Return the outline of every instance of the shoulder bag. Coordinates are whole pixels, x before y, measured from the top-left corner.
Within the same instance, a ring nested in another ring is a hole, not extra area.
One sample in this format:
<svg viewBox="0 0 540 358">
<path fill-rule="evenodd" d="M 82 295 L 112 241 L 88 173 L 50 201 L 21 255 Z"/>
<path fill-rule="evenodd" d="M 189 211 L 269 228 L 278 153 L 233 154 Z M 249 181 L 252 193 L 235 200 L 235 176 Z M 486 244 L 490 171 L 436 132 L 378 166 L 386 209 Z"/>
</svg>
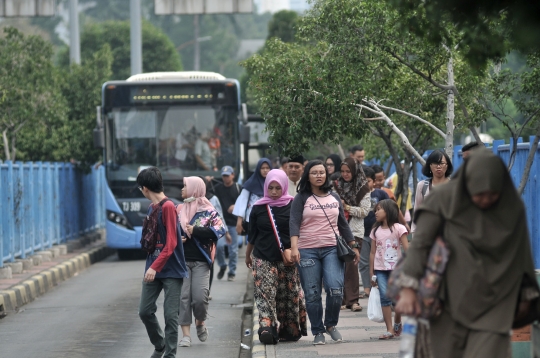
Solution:
<svg viewBox="0 0 540 358">
<path fill-rule="evenodd" d="M 430 319 L 438 317 L 442 311 L 442 303 L 439 297 L 439 288 L 445 272 L 450 253 L 449 247 L 440 234 L 435 240 L 431 249 L 429 255 L 424 273 L 422 277 L 419 281 L 419 285 L 417 295 L 421 310 L 420 317 Z M 403 265 L 405 258 L 405 253 L 389 276 L 387 295 L 393 302 L 397 302 L 401 288 L 399 284 L 400 279 L 403 274 Z"/>
<path fill-rule="evenodd" d="M 269 218 L 274 234 L 275 239 L 282 256 L 283 262 L 285 266 L 294 266 L 295 263 L 292 261 L 291 256 L 291 249 L 285 249 L 281 240 L 279 234 L 273 213 L 271 207 L 268 205 L 266 205 L 267 211 Z"/>
<path fill-rule="evenodd" d="M 356 254 L 353 250 L 345 241 L 342 236 L 338 235 L 335 230 L 323 207 L 317 199 L 315 195 L 313 196 L 319 205 L 326 217 L 335 235 L 336 239 L 336 246 L 338 257 L 341 260 L 345 262 L 351 262 L 356 258 Z"/>
</svg>

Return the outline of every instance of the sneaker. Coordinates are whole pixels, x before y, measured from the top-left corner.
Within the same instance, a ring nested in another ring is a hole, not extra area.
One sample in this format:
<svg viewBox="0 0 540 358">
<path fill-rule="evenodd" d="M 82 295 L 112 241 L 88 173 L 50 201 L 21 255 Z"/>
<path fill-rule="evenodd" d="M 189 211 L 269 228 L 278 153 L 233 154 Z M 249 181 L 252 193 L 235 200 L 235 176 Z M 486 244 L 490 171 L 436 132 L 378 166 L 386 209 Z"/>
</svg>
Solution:
<svg viewBox="0 0 540 358">
<path fill-rule="evenodd" d="M 221 267 L 217 275 L 217 278 L 221 280 L 223 277 L 226 271 L 226 265 L 225 267 Z"/>
<path fill-rule="evenodd" d="M 325 337 L 323 333 L 318 333 L 314 338 L 313 345 L 325 345 Z"/>
<path fill-rule="evenodd" d="M 199 339 L 201 342 L 205 342 L 207 340 L 208 336 L 208 330 L 205 325 L 201 325 L 203 326 L 196 326 L 197 335 Z"/>
<path fill-rule="evenodd" d="M 326 333 L 329 334 L 333 341 L 339 342 L 342 341 L 342 337 L 338 330 L 334 327 L 332 327 L 329 331 L 327 328 Z"/>
<path fill-rule="evenodd" d="M 164 347 L 161 351 L 155 350 L 154 351 L 150 358 L 161 358 L 163 355 L 165 351 L 165 349 Z"/>
<path fill-rule="evenodd" d="M 228 277 L 228 281 L 235 281 L 235 275 L 229 275 Z"/>
<path fill-rule="evenodd" d="M 180 347 L 190 347 L 191 345 L 191 338 L 188 336 L 184 336 L 180 341 L 178 345 Z"/>
</svg>

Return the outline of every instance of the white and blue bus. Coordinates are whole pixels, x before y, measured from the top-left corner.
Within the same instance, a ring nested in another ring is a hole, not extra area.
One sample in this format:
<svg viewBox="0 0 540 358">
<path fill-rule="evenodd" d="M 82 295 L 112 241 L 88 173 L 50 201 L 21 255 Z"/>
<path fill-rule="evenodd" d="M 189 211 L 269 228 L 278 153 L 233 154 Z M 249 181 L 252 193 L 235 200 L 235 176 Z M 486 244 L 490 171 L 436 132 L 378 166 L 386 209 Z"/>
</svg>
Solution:
<svg viewBox="0 0 540 358">
<path fill-rule="evenodd" d="M 212 176 L 220 179 L 220 168 L 230 164 L 238 174 L 240 169 L 240 132 L 243 115 L 238 81 L 212 72 L 160 72 L 135 75 L 124 81 L 109 81 L 102 86 L 102 105 L 98 110 L 98 126 L 94 132 L 94 141 L 97 147 L 103 148 L 106 177 L 105 193 L 107 245 L 118 250 L 121 258 L 128 256 L 128 250 L 140 248 L 142 224 L 150 203 L 137 188 L 136 179 L 139 172 L 150 166 L 157 166 L 162 172 L 166 196 L 174 200 L 181 200 L 181 190 L 184 176 Z"/>
</svg>

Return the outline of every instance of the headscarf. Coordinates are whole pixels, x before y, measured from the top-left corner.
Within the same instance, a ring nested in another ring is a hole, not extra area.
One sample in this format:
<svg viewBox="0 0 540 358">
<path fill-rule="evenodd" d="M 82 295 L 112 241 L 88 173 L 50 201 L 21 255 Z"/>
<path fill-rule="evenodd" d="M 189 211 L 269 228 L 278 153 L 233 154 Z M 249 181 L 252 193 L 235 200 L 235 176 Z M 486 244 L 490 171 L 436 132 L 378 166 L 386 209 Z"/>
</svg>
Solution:
<svg viewBox="0 0 540 358">
<path fill-rule="evenodd" d="M 209 210 L 215 211 L 215 208 L 205 196 L 206 192 L 206 186 L 203 180 L 199 177 L 184 177 L 184 184 L 186 187 L 187 197 L 183 203 L 180 214 L 180 223 L 184 233 L 190 237 L 190 235 L 187 230 L 187 226 L 190 222 L 197 212 L 203 212 Z"/>
<path fill-rule="evenodd" d="M 528 282 L 539 290 L 536 282 L 527 226 L 525 207 L 502 160 L 487 149 L 478 149 L 472 153 L 457 172 L 453 180 L 443 185 L 434 187 L 423 203 L 415 212 L 415 220 L 427 213 L 438 215 L 444 224 L 437 228 L 432 228 L 428 231 L 442 230 L 443 236 L 448 243 L 451 251 L 445 274 L 444 290 L 442 294 L 447 303 L 452 318 L 468 328 L 501 332 L 507 332 L 511 327 L 521 283 Z M 488 209 L 481 209 L 474 204 L 471 196 L 487 191 L 491 191 L 500 193 L 499 200 Z M 404 272 L 412 273 L 424 252 L 422 247 L 417 247 L 413 239 L 404 268 Z"/>
<path fill-rule="evenodd" d="M 336 172 L 340 172 L 342 163 L 342 159 L 340 158 L 338 154 L 330 154 L 325 161 L 325 165 L 326 165 L 326 161 L 329 159 L 333 162 L 334 166 L 334 171 Z"/>
<path fill-rule="evenodd" d="M 264 196 L 264 185 L 265 179 L 260 173 L 262 165 L 266 162 L 270 168 L 272 168 L 271 161 L 267 158 L 261 158 L 258 162 L 255 171 L 251 177 L 243 184 L 243 188 L 252 193 L 260 197 Z"/>
<path fill-rule="evenodd" d="M 355 159 L 350 157 L 343 160 L 341 166 L 346 165 L 350 168 L 352 176 L 352 181 L 346 182 L 341 175 L 336 181 L 335 187 L 338 194 L 345 202 L 346 204 L 354 206 L 359 206 L 361 201 L 370 190 L 368 185 L 366 176 L 361 165 L 355 161 Z"/>
<path fill-rule="evenodd" d="M 288 194 L 288 188 L 289 184 L 287 175 L 281 170 L 277 169 L 272 169 L 268 174 L 265 180 L 264 187 L 264 197 L 255 202 L 254 205 L 265 205 L 267 204 L 274 207 L 282 207 L 287 205 L 295 198 Z M 271 198 L 268 193 L 268 186 L 273 182 L 277 182 L 281 186 L 282 190 L 282 196 L 278 199 L 275 200 Z"/>
</svg>

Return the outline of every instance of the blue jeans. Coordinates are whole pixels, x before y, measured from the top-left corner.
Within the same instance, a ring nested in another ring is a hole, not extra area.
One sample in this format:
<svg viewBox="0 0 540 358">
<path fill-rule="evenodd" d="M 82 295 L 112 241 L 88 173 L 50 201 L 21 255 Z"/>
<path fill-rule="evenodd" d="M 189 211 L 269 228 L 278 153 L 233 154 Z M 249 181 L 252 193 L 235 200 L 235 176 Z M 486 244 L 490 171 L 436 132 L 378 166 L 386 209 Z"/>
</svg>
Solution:
<svg viewBox="0 0 540 358">
<path fill-rule="evenodd" d="M 386 296 L 388 283 L 388 279 L 390 275 L 393 272 L 390 270 L 375 270 L 374 273 L 377 277 L 377 282 L 380 294 L 380 296 L 381 306 L 384 307 L 392 305 L 392 301 Z"/>
<path fill-rule="evenodd" d="M 228 246 L 229 258 L 229 269 L 228 276 L 236 276 L 236 271 L 238 256 L 238 236 L 236 230 L 236 226 L 228 226 L 228 231 L 231 236 L 232 240 L 232 244 L 227 244 L 225 236 L 222 237 L 218 240 L 216 254 L 217 263 L 220 268 L 226 268 L 227 264 L 225 260 L 225 246 Z"/>
<path fill-rule="evenodd" d="M 301 283 L 305 296 L 307 313 L 311 324 L 311 329 L 313 336 L 326 331 L 325 327 L 333 327 L 337 325 L 343 296 L 344 276 L 344 262 L 338 258 L 337 253 L 336 246 L 317 248 L 299 249 L 300 255 L 300 261 L 298 265 Z M 322 288 L 321 280 L 324 285 L 326 293 L 326 306 L 324 314 L 324 325 L 323 321 Z"/>
</svg>

